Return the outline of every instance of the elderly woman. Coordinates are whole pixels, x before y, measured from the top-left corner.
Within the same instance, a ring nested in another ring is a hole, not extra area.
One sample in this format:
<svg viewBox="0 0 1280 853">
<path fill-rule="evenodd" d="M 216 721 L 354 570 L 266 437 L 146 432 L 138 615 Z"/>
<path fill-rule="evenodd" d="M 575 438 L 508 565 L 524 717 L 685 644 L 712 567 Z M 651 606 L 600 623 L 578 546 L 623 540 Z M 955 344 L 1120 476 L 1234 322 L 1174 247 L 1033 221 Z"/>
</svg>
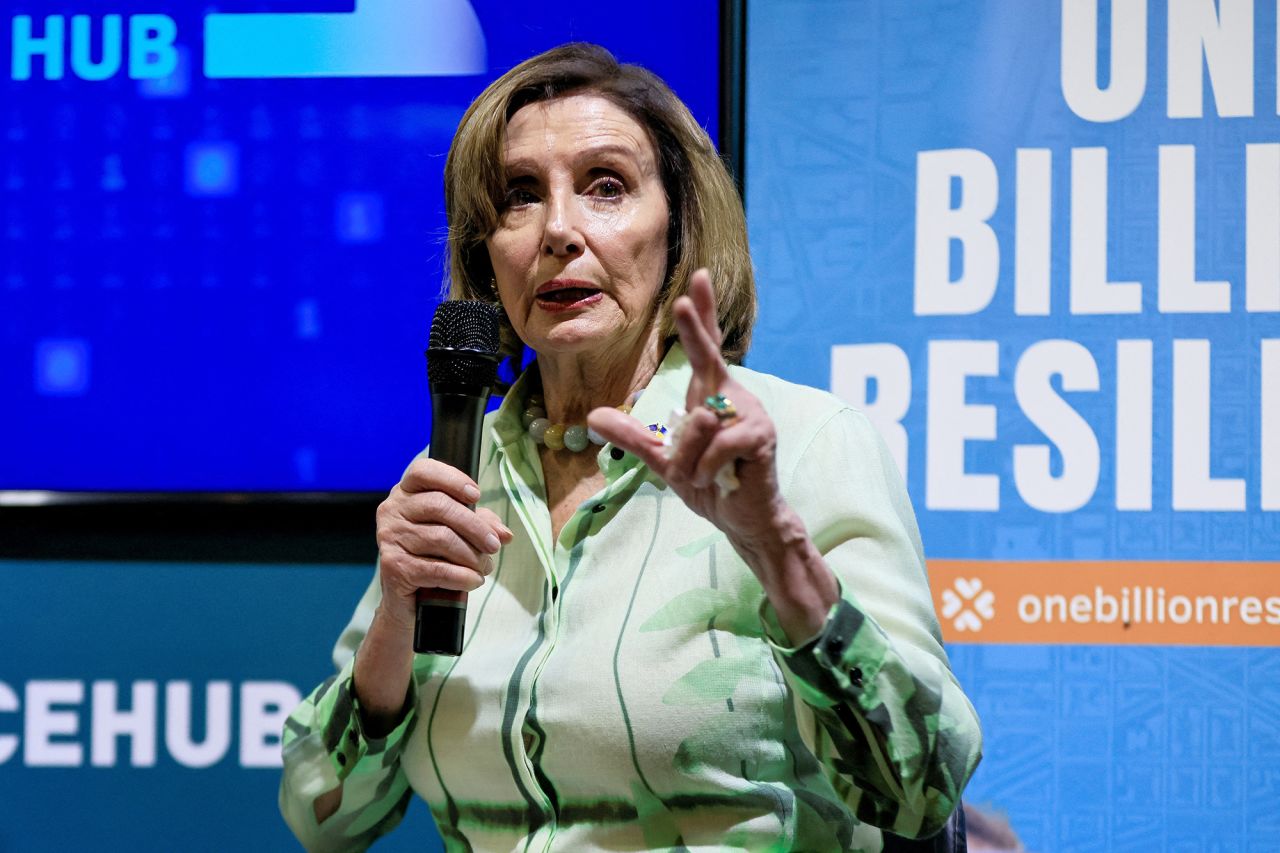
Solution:
<svg viewBox="0 0 1280 853">
<path fill-rule="evenodd" d="M 396 825 L 415 791 L 429 803 L 448 850 L 720 849 L 879 850 L 882 828 L 911 837 L 933 832 L 947 819 L 980 756 L 979 722 L 948 667 L 930 598 L 916 523 L 897 470 L 864 416 L 831 396 L 737 366 L 749 342 L 755 297 L 741 203 L 707 135 L 661 80 L 592 46 L 570 45 L 526 61 L 487 87 L 462 119 L 445 168 L 453 297 L 500 303 L 509 354 L 531 348 L 537 357 L 487 418 L 477 480 L 425 456 L 415 460 L 378 511 L 379 570 L 334 652 L 339 671 L 295 710 L 286 727 L 281 807 L 292 829 L 309 849 L 361 848 Z M 426 586 L 472 591 L 460 658 L 412 654 L 415 591 Z"/>
</svg>

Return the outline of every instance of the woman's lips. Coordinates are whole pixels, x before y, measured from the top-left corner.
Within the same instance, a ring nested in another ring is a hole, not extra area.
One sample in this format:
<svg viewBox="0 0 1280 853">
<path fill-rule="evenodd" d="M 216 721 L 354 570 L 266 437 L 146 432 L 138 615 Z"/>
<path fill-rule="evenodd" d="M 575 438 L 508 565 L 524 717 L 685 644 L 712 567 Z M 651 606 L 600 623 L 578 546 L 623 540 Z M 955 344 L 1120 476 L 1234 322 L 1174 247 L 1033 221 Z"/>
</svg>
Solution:
<svg viewBox="0 0 1280 853">
<path fill-rule="evenodd" d="M 551 312 L 558 312 L 577 309 L 598 302 L 602 296 L 600 289 L 585 281 L 567 280 L 552 280 L 539 287 L 535 295 L 535 302 L 542 309 Z"/>
<path fill-rule="evenodd" d="M 554 313 L 578 309 L 599 302 L 603 295 L 601 291 L 593 289 L 573 287 L 566 287 L 546 291 L 537 295 L 535 299 L 536 304 L 543 310 Z"/>
</svg>

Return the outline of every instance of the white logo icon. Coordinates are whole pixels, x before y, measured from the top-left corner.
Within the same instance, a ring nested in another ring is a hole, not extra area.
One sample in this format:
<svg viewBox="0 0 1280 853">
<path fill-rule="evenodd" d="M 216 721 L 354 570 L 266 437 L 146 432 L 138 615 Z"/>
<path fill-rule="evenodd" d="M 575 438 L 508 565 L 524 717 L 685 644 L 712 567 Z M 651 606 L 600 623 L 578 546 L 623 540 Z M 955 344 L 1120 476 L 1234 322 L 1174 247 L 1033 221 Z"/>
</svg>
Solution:
<svg viewBox="0 0 1280 853">
<path fill-rule="evenodd" d="M 954 589 L 945 589 L 942 594 L 942 616 L 950 620 L 954 617 L 953 624 L 958 631 L 978 631 L 982 626 L 984 621 L 994 617 L 994 594 L 989 590 L 983 590 L 983 585 L 980 579 L 957 578 L 954 583 Z"/>
</svg>

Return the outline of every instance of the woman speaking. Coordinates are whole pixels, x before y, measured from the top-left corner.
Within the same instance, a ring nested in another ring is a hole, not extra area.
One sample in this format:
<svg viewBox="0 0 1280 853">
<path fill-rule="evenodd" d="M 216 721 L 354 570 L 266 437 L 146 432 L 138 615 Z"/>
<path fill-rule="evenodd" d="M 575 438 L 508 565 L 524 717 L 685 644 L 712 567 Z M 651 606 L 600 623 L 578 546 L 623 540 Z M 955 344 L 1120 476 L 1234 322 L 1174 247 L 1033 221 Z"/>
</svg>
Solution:
<svg viewBox="0 0 1280 853">
<path fill-rule="evenodd" d="M 428 802 L 448 850 L 880 850 L 882 828 L 908 837 L 929 834 L 944 824 L 980 757 L 980 728 L 941 647 L 914 516 L 897 470 L 866 418 L 831 395 L 738 367 L 749 342 L 756 304 L 742 205 L 707 135 L 665 83 L 591 45 L 569 45 L 528 60 L 487 87 L 462 118 L 445 167 L 452 297 L 500 304 L 506 352 L 537 354 L 486 421 L 477 480 L 425 456 L 416 459 L 378 511 L 379 570 L 334 651 L 339 671 L 296 708 L 286 726 L 280 807 L 294 832 L 309 849 L 361 849 L 396 825 L 415 792 Z M 430 587 L 472 591 L 462 656 L 413 655 L 415 592 Z"/>
</svg>

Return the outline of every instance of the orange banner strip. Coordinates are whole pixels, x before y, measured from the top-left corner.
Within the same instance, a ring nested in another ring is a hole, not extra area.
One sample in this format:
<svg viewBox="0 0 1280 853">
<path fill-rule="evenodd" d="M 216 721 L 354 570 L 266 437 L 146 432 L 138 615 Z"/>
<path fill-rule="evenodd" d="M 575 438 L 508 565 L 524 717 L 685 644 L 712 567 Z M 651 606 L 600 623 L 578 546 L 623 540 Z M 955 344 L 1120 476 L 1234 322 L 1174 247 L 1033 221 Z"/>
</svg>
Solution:
<svg viewBox="0 0 1280 853">
<path fill-rule="evenodd" d="M 1280 647 L 1280 562 L 1034 561 L 994 561 L 935 559 L 927 561 L 931 587 L 945 641 L 955 643 L 1228 646 Z"/>
</svg>

